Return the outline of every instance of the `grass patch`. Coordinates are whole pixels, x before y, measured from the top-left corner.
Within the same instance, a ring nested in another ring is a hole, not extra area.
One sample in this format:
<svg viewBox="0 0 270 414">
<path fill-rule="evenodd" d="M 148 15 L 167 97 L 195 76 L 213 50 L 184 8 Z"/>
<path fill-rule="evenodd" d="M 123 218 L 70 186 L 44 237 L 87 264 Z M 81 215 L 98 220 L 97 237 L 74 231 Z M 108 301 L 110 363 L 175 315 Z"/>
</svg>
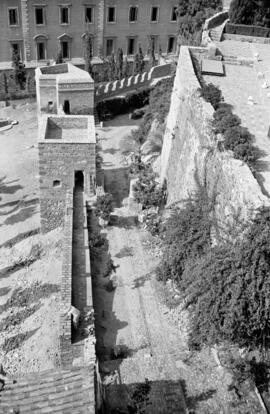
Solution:
<svg viewBox="0 0 270 414">
<path fill-rule="evenodd" d="M 6 353 L 10 352 L 18 348 L 23 345 L 23 343 L 31 337 L 37 330 L 38 329 L 34 329 L 34 330 L 26 332 L 27 333 L 21 333 L 11 337 L 5 339 L 4 343 L 2 347 L 3 351 Z"/>
</svg>

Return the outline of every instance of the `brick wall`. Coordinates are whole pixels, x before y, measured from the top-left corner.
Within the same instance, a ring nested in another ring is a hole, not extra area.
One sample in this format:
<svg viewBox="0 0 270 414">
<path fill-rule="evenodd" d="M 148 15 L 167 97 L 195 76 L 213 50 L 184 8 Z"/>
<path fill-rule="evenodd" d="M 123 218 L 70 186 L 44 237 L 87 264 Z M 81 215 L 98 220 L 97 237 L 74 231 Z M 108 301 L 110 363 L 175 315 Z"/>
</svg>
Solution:
<svg viewBox="0 0 270 414">
<path fill-rule="evenodd" d="M 68 362 L 72 363 L 71 340 L 71 317 L 67 318 L 66 313 L 69 309 L 71 305 L 72 291 L 72 247 L 73 225 L 73 191 L 68 191 L 66 195 L 64 222 L 63 254 L 63 256 L 61 286 L 60 330 L 60 340 L 61 360 L 64 360 L 67 365 Z"/>
</svg>

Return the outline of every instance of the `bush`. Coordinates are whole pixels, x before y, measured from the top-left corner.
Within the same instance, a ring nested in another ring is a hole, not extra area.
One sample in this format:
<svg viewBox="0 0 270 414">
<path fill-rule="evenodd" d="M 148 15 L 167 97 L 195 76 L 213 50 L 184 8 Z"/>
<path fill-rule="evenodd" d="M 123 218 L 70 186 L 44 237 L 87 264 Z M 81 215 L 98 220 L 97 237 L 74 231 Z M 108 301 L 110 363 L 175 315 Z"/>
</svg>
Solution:
<svg viewBox="0 0 270 414">
<path fill-rule="evenodd" d="M 199 91 L 201 95 L 207 102 L 211 103 L 215 110 L 216 109 L 217 109 L 219 105 L 223 98 L 222 97 L 222 93 L 220 89 L 218 87 L 211 83 L 208 84 L 203 86 Z"/>
<path fill-rule="evenodd" d="M 98 115 L 101 120 L 106 120 L 118 115 L 124 114 L 129 112 L 133 109 L 140 108 L 148 104 L 151 88 L 146 88 L 136 92 L 127 94 L 126 97 L 118 97 L 112 98 L 102 101 L 97 104 L 97 109 Z"/>
<path fill-rule="evenodd" d="M 110 216 L 110 214 L 113 210 L 113 199 L 112 194 L 108 193 L 103 194 L 105 195 L 97 196 L 97 200 L 95 204 L 96 211 L 96 215 L 104 220 L 108 220 Z"/>
<path fill-rule="evenodd" d="M 261 26 L 265 27 L 270 28 L 270 16 L 269 1 L 267 0 L 256 2 L 252 0 L 233 0 L 230 5 L 229 13 L 230 23 L 235 24 L 239 24 L 257 26 Z"/>
<path fill-rule="evenodd" d="M 270 269 L 270 248 L 269 244 L 270 230 L 270 208 L 262 208 L 258 212 L 246 232 L 242 240 L 221 246 L 208 249 L 205 255 L 193 262 L 189 261 L 183 273 L 180 286 L 193 310 L 191 344 L 196 346 L 211 345 L 226 340 L 243 347 L 266 349 L 270 346 L 270 327 L 269 323 L 270 315 L 269 299 L 270 295 L 269 273 Z"/>
<path fill-rule="evenodd" d="M 141 203 L 143 209 L 160 206 L 164 200 L 164 192 L 162 188 L 160 188 L 158 183 L 157 183 L 155 174 L 150 166 L 148 168 L 142 171 L 139 176 L 137 181 L 134 186 L 134 194 L 136 202 Z"/>
<path fill-rule="evenodd" d="M 164 79 L 158 82 L 155 87 L 151 90 L 149 100 L 149 107 L 146 111 L 141 124 L 137 130 L 134 130 L 132 134 L 134 139 L 139 145 L 143 144 L 146 140 L 152 124 L 153 120 L 157 119 L 160 124 L 164 123 L 169 112 L 171 99 L 172 90 L 174 82 L 174 77 Z"/>
<path fill-rule="evenodd" d="M 173 209 L 170 217 L 164 225 L 161 232 L 161 236 L 163 247 L 161 262 L 157 270 L 157 275 L 159 279 L 164 281 L 171 279 L 179 284 L 181 280 L 188 259 L 195 261 L 197 257 L 201 257 L 210 246 L 210 235 L 212 222 L 210 218 L 210 214 L 212 209 L 212 203 L 209 199 L 204 188 L 200 188 L 198 192 L 188 199 L 185 203 L 184 207 L 180 209 L 178 208 Z"/>
<path fill-rule="evenodd" d="M 213 125 L 214 131 L 216 134 L 219 133 L 223 134 L 228 131 L 232 128 L 239 126 L 241 123 L 241 121 L 239 117 L 231 113 L 227 112 L 220 119 L 214 118 Z"/>
</svg>

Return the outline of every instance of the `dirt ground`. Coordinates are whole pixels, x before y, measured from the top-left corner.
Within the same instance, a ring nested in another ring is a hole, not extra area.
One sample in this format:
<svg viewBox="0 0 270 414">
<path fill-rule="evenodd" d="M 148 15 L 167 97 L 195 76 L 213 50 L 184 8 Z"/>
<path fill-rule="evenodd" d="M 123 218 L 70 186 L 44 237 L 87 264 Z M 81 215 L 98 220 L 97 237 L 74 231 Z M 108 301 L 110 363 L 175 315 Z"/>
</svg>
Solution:
<svg viewBox="0 0 270 414">
<path fill-rule="evenodd" d="M 129 149 L 134 149 L 130 132 L 134 126 L 130 125 L 127 117 L 121 117 L 121 127 L 116 119 L 97 131 L 102 144 L 105 170 L 104 178 L 105 190 L 113 194 L 115 205 L 112 224 L 102 231 L 108 242 L 107 248 L 96 261 L 93 271 L 95 308 L 97 312 L 97 349 L 107 393 L 107 413 L 112 412 L 116 407 L 122 409 L 131 402 L 134 389 L 147 379 L 151 381 L 150 401 L 145 412 L 150 414 L 179 414 L 187 412 L 187 408 L 197 413 L 231 413 L 226 407 L 230 397 L 226 391 L 231 378 L 219 370 L 216 362 L 208 350 L 195 355 L 188 350 L 187 341 L 188 317 L 186 312 L 180 312 L 175 294 L 172 290 L 156 281 L 155 268 L 159 260 L 159 252 L 151 247 L 153 241 L 147 232 L 138 225 L 135 218 L 136 212 L 128 199 L 129 189 L 129 178 L 123 155 Z M 107 289 L 109 276 L 104 277 L 106 261 L 111 259 L 116 267 L 110 276 L 118 286 L 112 291 Z M 176 302 L 174 308 L 167 305 Z"/>
<path fill-rule="evenodd" d="M 57 230 L 44 236 L 38 234 L 40 218 L 39 213 L 39 197 L 37 138 L 37 128 L 36 105 L 30 101 L 16 101 L 9 107 L 0 110 L 0 118 L 17 119 L 20 123 L 8 131 L 0 132 L 0 332 L 0 360 L 8 374 L 18 374 L 49 369 L 59 364 L 59 340 L 58 336 L 59 326 L 58 316 L 60 304 L 61 248 L 61 233 Z M 25 297 L 25 302 L 19 300 Z"/>
</svg>

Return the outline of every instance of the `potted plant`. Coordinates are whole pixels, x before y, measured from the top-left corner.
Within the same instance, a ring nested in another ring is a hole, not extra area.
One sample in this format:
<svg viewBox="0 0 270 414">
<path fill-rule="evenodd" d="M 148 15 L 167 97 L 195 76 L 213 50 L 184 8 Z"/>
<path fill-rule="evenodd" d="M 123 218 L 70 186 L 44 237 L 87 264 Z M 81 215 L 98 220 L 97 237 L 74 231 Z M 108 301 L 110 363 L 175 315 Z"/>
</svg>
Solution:
<svg viewBox="0 0 270 414">
<path fill-rule="evenodd" d="M 105 193 L 105 194 L 98 196 L 95 204 L 96 210 L 96 215 L 98 216 L 99 220 L 99 224 L 103 227 L 107 225 L 109 221 L 111 212 L 113 211 L 113 199 L 112 194 L 108 193 Z"/>
</svg>

